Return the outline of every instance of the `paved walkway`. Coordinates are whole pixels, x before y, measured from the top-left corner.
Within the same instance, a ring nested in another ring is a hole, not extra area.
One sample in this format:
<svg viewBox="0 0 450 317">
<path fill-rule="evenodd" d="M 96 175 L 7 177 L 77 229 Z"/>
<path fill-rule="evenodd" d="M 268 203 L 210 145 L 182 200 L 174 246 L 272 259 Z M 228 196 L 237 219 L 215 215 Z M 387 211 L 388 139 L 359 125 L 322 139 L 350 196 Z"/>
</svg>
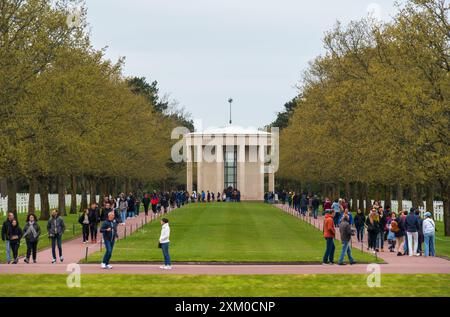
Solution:
<svg viewBox="0 0 450 317">
<path fill-rule="evenodd" d="M 159 269 L 160 264 L 116 264 L 112 270 L 102 270 L 98 264 L 81 264 L 81 274 L 175 274 L 198 275 L 243 275 L 252 274 L 256 275 L 267 274 L 369 274 L 368 264 L 358 264 L 351 266 L 325 265 L 209 265 L 205 264 L 195 265 L 175 265 L 173 269 L 169 271 Z M 65 260 L 63 264 L 50 264 L 51 258 L 51 250 L 44 250 L 38 253 L 39 264 L 0 265 L 0 274 L 25 274 L 29 273 L 50 274 L 67 274 L 67 264 L 76 263 L 86 255 L 86 245 L 82 245 L 82 240 L 79 238 L 62 244 Z M 450 274 L 450 261 L 440 258 L 411 257 L 407 256 L 398 257 L 393 253 L 386 252 L 376 254 L 387 263 L 380 265 L 381 273 L 387 274 L 391 273 L 410 274 Z M 284 205 L 276 205 L 280 210 L 300 219 L 298 221 L 305 221 L 321 230 L 323 223 L 323 216 L 316 220 L 309 217 L 302 217 L 294 210 Z M 145 216 L 141 213 L 139 217 L 129 220 L 126 227 L 119 226 L 119 237 L 123 238 L 125 234 L 125 228 L 127 228 L 127 236 L 145 223 Z M 87 252 L 90 254 L 100 249 L 100 243 L 95 245 L 89 244 Z M 354 240 L 352 248 L 359 248 L 366 252 L 366 244 L 359 244 Z M 341 250 L 336 250 L 337 256 Z M 47 263 L 42 261 L 48 259 Z M 339 238 L 339 231 L 336 236 Z M 147 222 L 151 220 L 149 216 Z"/>
</svg>

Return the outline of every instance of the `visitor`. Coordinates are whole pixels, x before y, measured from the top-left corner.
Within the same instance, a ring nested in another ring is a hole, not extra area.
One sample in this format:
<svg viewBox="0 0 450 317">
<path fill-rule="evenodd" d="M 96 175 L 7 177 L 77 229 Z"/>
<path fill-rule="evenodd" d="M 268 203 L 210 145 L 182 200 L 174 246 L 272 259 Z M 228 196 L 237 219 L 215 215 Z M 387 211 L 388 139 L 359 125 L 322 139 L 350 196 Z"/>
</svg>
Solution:
<svg viewBox="0 0 450 317">
<path fill-rule="evenodd" d="M 2 241 L 5 242 L 6 258 L 7 263 L 10 264 L 11 262 L 11 251 L 10 240 L 9 238 L 12 225 L 12 222 L 15 218 L 14 213 L 10 212 L 9 211 L 7 218 L 4 222 L 2 226 Z"/>
<path fill-rule="evenodd" d="M 415 213 L 415 208 L 411 208 L 409 214 L 406 218 L 406 228 L 408 243 L 408 255 L 411 256 L 419 256 L 418 249 L 418 232 L 420 229 L 419 219 Z"/>
<path fill-rule="evenodd" d="M 308 204 L 308 200 L 306 196 L 306 195 L 303 194 L 300 200 L 300 211 L 302 216 L 306 216 Z"/>
<path fill-rule="evenodd" d="M 207 192 L 207 202 L 210 203 L 211 201 L 211 194 L 209 190 Z"/>
<path fill-rule="evenodd" d="M 139 198 L 137 196 L 135 199 L 135 217 L 138 217 L 140 212 L 140 208 L 141 202 Z"/>
<path fill-rule="evenodd" d="M 421 257 L 423 253 L 422 246 L 422 245 L 424 241 L 423 228 L 423 220 L 420 215 L 420 210 L 416 209 L 415 211 L 415 215 L 416 215 L 419 221 L 418 239 L 418 243 L 417 252 Z"/>
<path fill-rule="evenodd" d="M 157 192 L 154 192 L 151 200 L 151 206 L 153 214 L 156 215 L 158 212 L 157 207 L 159 203 L 159 199 L 157 194 L 155 193 Z"/>
<path fill-rule="evenodd" d="M 325 214 L 330 212 L 332 209 L 332 204 L 330 199 L 329 198 L 325 198 L 325 200 L 323 204 L 323 214 L 321 215 L 325 215 Z"/>
<path fill-rule="evenodd" d="M 117 231 L 117 223 L 115 219 L 115 215 L 114 212 L 110 212 L 106 221 L 102 225 L 100 231 L 103 235 L 103 239 L 105 246 L 105 252 L 101 266 L 101 268 L 106 269 L 112 269 L 112 266 L 109 264 L 112 254 L 116 238 L 118 238 Z"/>
<path fill-rule="evenodd" d="M 432 219 L 432 215 L 430 212 L 426 212 L 425 215 L 425 219 L 423 222 L 424 247 L 424 256 L 426 257 L 431 256 L 435 257 L 435 235 L 436 229 L 434 220 Z"/>
<path fill-rule="evenodd" d="M 380 230 L 379 227 L 379 216 L 376 210 L 372 209 L 371 213 L 370 213 L 368 218 L 366 219 L 366 223 L 368 234 L 368 249 L 376 252 L 380 251 L 377 248 L 377 237 Z"/>
<path fill-rule="evenodd" d="M 148 216 L 148 212 L 150 204 L 150 199 L 148 193 L 146 193 L 143 198 L 142 201 L 144 208 L 145 217 L 146 216 Z"/>
<path fill-rule="evenodd" d="M 391 224 L 391 230 L 393 230 L 395 234 L 396 240 L 396 250 L 397 256 L 401 256 L 405 254 L 400 251 L 404 249 L 405 241 L 404 241 L 406 233 L 405 234 L 406 224 L 406 212 L 402 211 L 397 218 L 395 222 L 398 229 L 399 230 L 395 229 L 395 225 L 392 221 Z"/>
<path fill-rule="evenodd" d="M 121 193 L 118 200 L 117 205 L 118 208 L 121 215 L 121 225 L 126 225 L 127 216 L 128 206 L 128 202 L 126 198 L 125 197 L 124 193 Z M 106 218 L 105 220 L 107 220 Z"/>
<path fill-rule="evenodd" d="M 345 214 L 342 219 L 339 225 L 339 230 L 342 243 L 342 249 L 341 254 L 339 258 L 338 265 L 345 265 L 344 260 L 345 255 L 347 254 L 349 261 L 351 265 L 355 264 L 355 262 L 352 256 L 350 243 L 352 236 L 354 233 L 349 222 L 349 219 L 348 214 Z"/>
<path fill-rule="evenodd" d="M 130 192 L 127 198 L 127 218 L 131 218 L 130 219 L 135 217 L 135 199 L 132 192 Z"/>
<path fill-rule="evenodd" d="M 164 265 L 159 268 L 164 269 L 168 270 L 172 269 L 171 265 L 171 261 L 169 253 L 170 233 L 169 220 L 165 218 L 163 218 L 162 220 L 161 218 L 161 223 L 162 227 L 160 236 L 159 241 L 160 248 L 162 249 L 164 260 Z"/>
<path fill-rule="evenodd" d="M 100 210 L 99 209 L 95 204 L 91 204 L 91 208 L 88 210 L 89 232 L 86 241 L 87 243 L 89 240 L 89 234 L 90 232 L 91 239 L 91 243 L 97 243 L 97 240 L 98 226 L 100 222 L 101 218 Z M 110 201 L 106 201 L 104 205 L 105 209 L 108 205 L 108 209 L 110 209 Z"/>
<path fill-rule="evenodd" d="M 337 227 L 338 227 L 341 211 L 341 206 L 338 199 L 336 199 L 331 206 L 334 211 L 334 226 Z"/>
<path fill-rule="evenodd" d="M 323 259 L 323 263 L 324 265 L 329 264 L 334 264 L 334 257 L 335 247 L 334 243 L 335 233 L 334 218 L 335 214 L 333 209 L 331 212 L 329 212 L 325 215 L 324 226 L 323 234 L 326 241 L 326 250 Z"/>
<path fill-rule="evenodd" d="M 31 255 L 33 259 L 33 263 L 36 263 L 37 257 L 37 247 L 39 239 L 41 232 L 41 230 L 36 217 L 34 214 L 28 214 L 25 225 L 23 229 L 25 241 L 27 246 L 26 257 L 24 260 L 25 263 L 29 263 Z"/>
<path fill-rule="evenodd" d="M 56 246 L 58 247 L 60 263 L 64 260 L 62 252 L 62 237 L 66 228 L 63 219 L 59 216 L 58 212 L 55 208 L 51 213 L 51 217 L 48 221 L 47 226 L 48 236 L 51 240 L 52 252 L 52 264 L 56 263 Z"/>
<path fill-rule="evenodd" d="M 396 238 L 396 237 L 395 233 L 398 232 L 398 224 L 396 220 L 396 216 L 395 212 L 393 212 L 388 216 L 387 223 L 387 227 L 388 235 L 387 233 L 388 248 L 391 253 L 395 252 Z"/>
<path fill-rule="evenodd" d="M 90 212 L 89 209 L 84 209 L 84 211 L 79 218 L 78 222 L 82 225 L 82 234 L 83 244 L 84 244 L 88 243 L 89 239 L 89 232 L 90 228 L 89 215 Z"/>
<path fill-rule="evenodd" d="M 384 240 L 386 227 L 387 221 L 385 217 L 384 218 L 383 208 L 381 207 L 379 207 L 377 213 L 378 211 L 379 221 L 379 225 L 376 243 L 377 246 L 376 247 L 382 252 L 384 252 Z"/>
<path fill-rule="evenodd" d="M 357 238 L 358 242 L 363 242 L 365 226 L 364 227 L 366 219 L 366 218 L 363 212 L 358 208 L 354 221 L 357 235 Z"/>
<path fill-rule="evenodd" d="M 202 189 L 201 196 L 201 202 L 204 203 L 206 198 L 206 195 L 204 191 Z"/>
<path fill-rule="evenodd" d="M 314 197 L 311 202 L 312 213 L 315 220 L 316 219 L 318 218 L 318 213 L 320 202 L 320 201 L 317 196 L 318 195 L 314 195 Z"/>
<path fill-rule="evenodd" d="M 17 219 L 13 219 L 11 223 L 11 227 L 9 233 L 9 237 L 10 245 L 13 255 L 13 264 L 17 264 L 18 262 L 18 252 L 20 245 L 20 241 L 23 235 L 22 230 L 19 225 Z"/>
</svg>

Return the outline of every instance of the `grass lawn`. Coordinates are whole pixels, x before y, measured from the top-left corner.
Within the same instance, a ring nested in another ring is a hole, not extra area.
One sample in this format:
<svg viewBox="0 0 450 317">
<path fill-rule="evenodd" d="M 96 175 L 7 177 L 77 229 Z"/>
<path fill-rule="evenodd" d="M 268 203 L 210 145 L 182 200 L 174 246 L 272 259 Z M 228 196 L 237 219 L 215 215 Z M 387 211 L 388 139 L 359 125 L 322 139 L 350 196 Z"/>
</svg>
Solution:
<svg viewBox="0 0 450 317">
<path fill-rule="evenodd" d="M 174 297 L 298 297 L 306 296 L 318 297 L 350 297 L 373 296 L 385 297 L 398 296 L 409 296 L 446 297 L 450 296 L 450 275 L 410 275 L 390 274 L 382 275 L 380 288 L 371 288 L 366 285 L 367 275 L 261 275 L 227 276 L 157 275 L 119 275 L 115 274 L 93 275 L 81 275 L 81 288 L 67 288 L 66 283 L 67 275 L 0 275 L 0 296 L 18 296 L 49 297 L 74 296 L 89 297 L 101 296 Z"/>
<path fill-rule="evenodd" d="M 63 236 L 63 240 L 71 239 L 82 234 L 82 230 L 80 225 L 78 222 L 79 214 L 69 214 L 63 218 L 66 226 L 66 231 Z M 41 237 L 38 244 L 38 249 L 42 249 L 50 246 L 51 242 L 47 236 L 47 221 L 38 221 L 41 228 Z M 5 242 L 0 244 L 0 263 L 4 263 L 6 260 Z M 18 216 L 19 224 L 22 230 L 26 222 L 27 213 L 19 213 Z M 26 244 L 23 238 L 19 250 L 19 255 L 26 255 Z M 6 219 L 6 215 L 0 214 L 0 227 Z M 37 217 L 39 218 L 39 213 L 36 213 Z M 11 255 L 12 257 L 12 250 Z"/>
<path fill-rule="evenodd" d="M 289 215 L 270 205 L 259 203 L 211 203 L 199 204 L 188 204 L 181 209 L 175 211 L 168 216 L 171 228 L 171 256 L 174 262 L 182 262 L 186 261 L 199 262 L 207 261 L 216 262 L 304 262 L 321 263 L 325 247 L 325 243 L 321 232 L 312 226 Z M 157 248 L 161 228 L 159 222 L 154 222 L 145 226 L 127 239 L 119 241 L 115 247 L 112 262 L 143 262 L 162 261 L 161 250 Z M 374 256 L 353 249 L 354 256 L 357 261 L 369 263 L 375 261 Z M 88 262 L 99 262 L 103 254 L 99 252 L 88 257 Z M 336 257 L 341 248 L 340 242 L 336 241 Z"/>
<path fill-rule="evenodd" d="M 435 221 L 437 231 L 436 234 L 436 251 L 438 256 L 444 256 L 448 258 L 450 258 L 450 237 L 445 236 L 444 225 L 444 223 L 440 221 Z"/>
</svg>

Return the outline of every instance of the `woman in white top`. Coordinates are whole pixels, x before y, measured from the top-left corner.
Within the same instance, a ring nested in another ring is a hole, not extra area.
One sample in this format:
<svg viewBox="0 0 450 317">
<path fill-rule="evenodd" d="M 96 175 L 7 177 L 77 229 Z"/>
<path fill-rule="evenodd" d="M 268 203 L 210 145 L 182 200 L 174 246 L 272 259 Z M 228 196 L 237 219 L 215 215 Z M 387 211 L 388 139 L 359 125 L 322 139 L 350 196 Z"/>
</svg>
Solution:
<svg viewBox="0 0 450 317">
<path fill-rule="evenodd" d="M 423 222 L 423 227 L 422 225 L 424 237 L 425 251 L 425 257 L 429 256 L 435 256 L 435 224 L 432 218 L 431 219 L 432 214 L 430 212 L 426 212 L 425 214 L 425 218 L 426 218 Z"/>
<path fill-rule="evenodd" d="M 165 218 L 162 218 L 161 221 L 162 228 L 161 233 L 159 240 L 159 245 L 162 250 L 164 258 L 164 266 L 159 267 L 162 269 L 166 269 L 170 270 L 172 268 L 171 265 L 171 261 L 169 253 L 170 233 L 169 220 Z"/>
</svg>

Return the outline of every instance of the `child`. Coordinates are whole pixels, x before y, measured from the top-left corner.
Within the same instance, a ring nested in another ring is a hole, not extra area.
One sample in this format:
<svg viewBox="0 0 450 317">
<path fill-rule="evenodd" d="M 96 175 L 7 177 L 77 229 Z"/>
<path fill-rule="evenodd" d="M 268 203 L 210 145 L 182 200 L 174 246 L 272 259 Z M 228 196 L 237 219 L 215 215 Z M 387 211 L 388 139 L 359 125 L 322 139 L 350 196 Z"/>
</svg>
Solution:
<svg viewBox="0 0 450 317">
<path fill-rule="evenodd" d="M 396 232 L 398 232 L 399 231 L 398 224 L 396 220 L 396 214 L 393 212 L 391 215 L 389 220 L 387 224 L 388 228 L 388 233 L 387 237 L 389 249 L 390 252 L 395 252 L 396 240 Z"/>
</svg>

